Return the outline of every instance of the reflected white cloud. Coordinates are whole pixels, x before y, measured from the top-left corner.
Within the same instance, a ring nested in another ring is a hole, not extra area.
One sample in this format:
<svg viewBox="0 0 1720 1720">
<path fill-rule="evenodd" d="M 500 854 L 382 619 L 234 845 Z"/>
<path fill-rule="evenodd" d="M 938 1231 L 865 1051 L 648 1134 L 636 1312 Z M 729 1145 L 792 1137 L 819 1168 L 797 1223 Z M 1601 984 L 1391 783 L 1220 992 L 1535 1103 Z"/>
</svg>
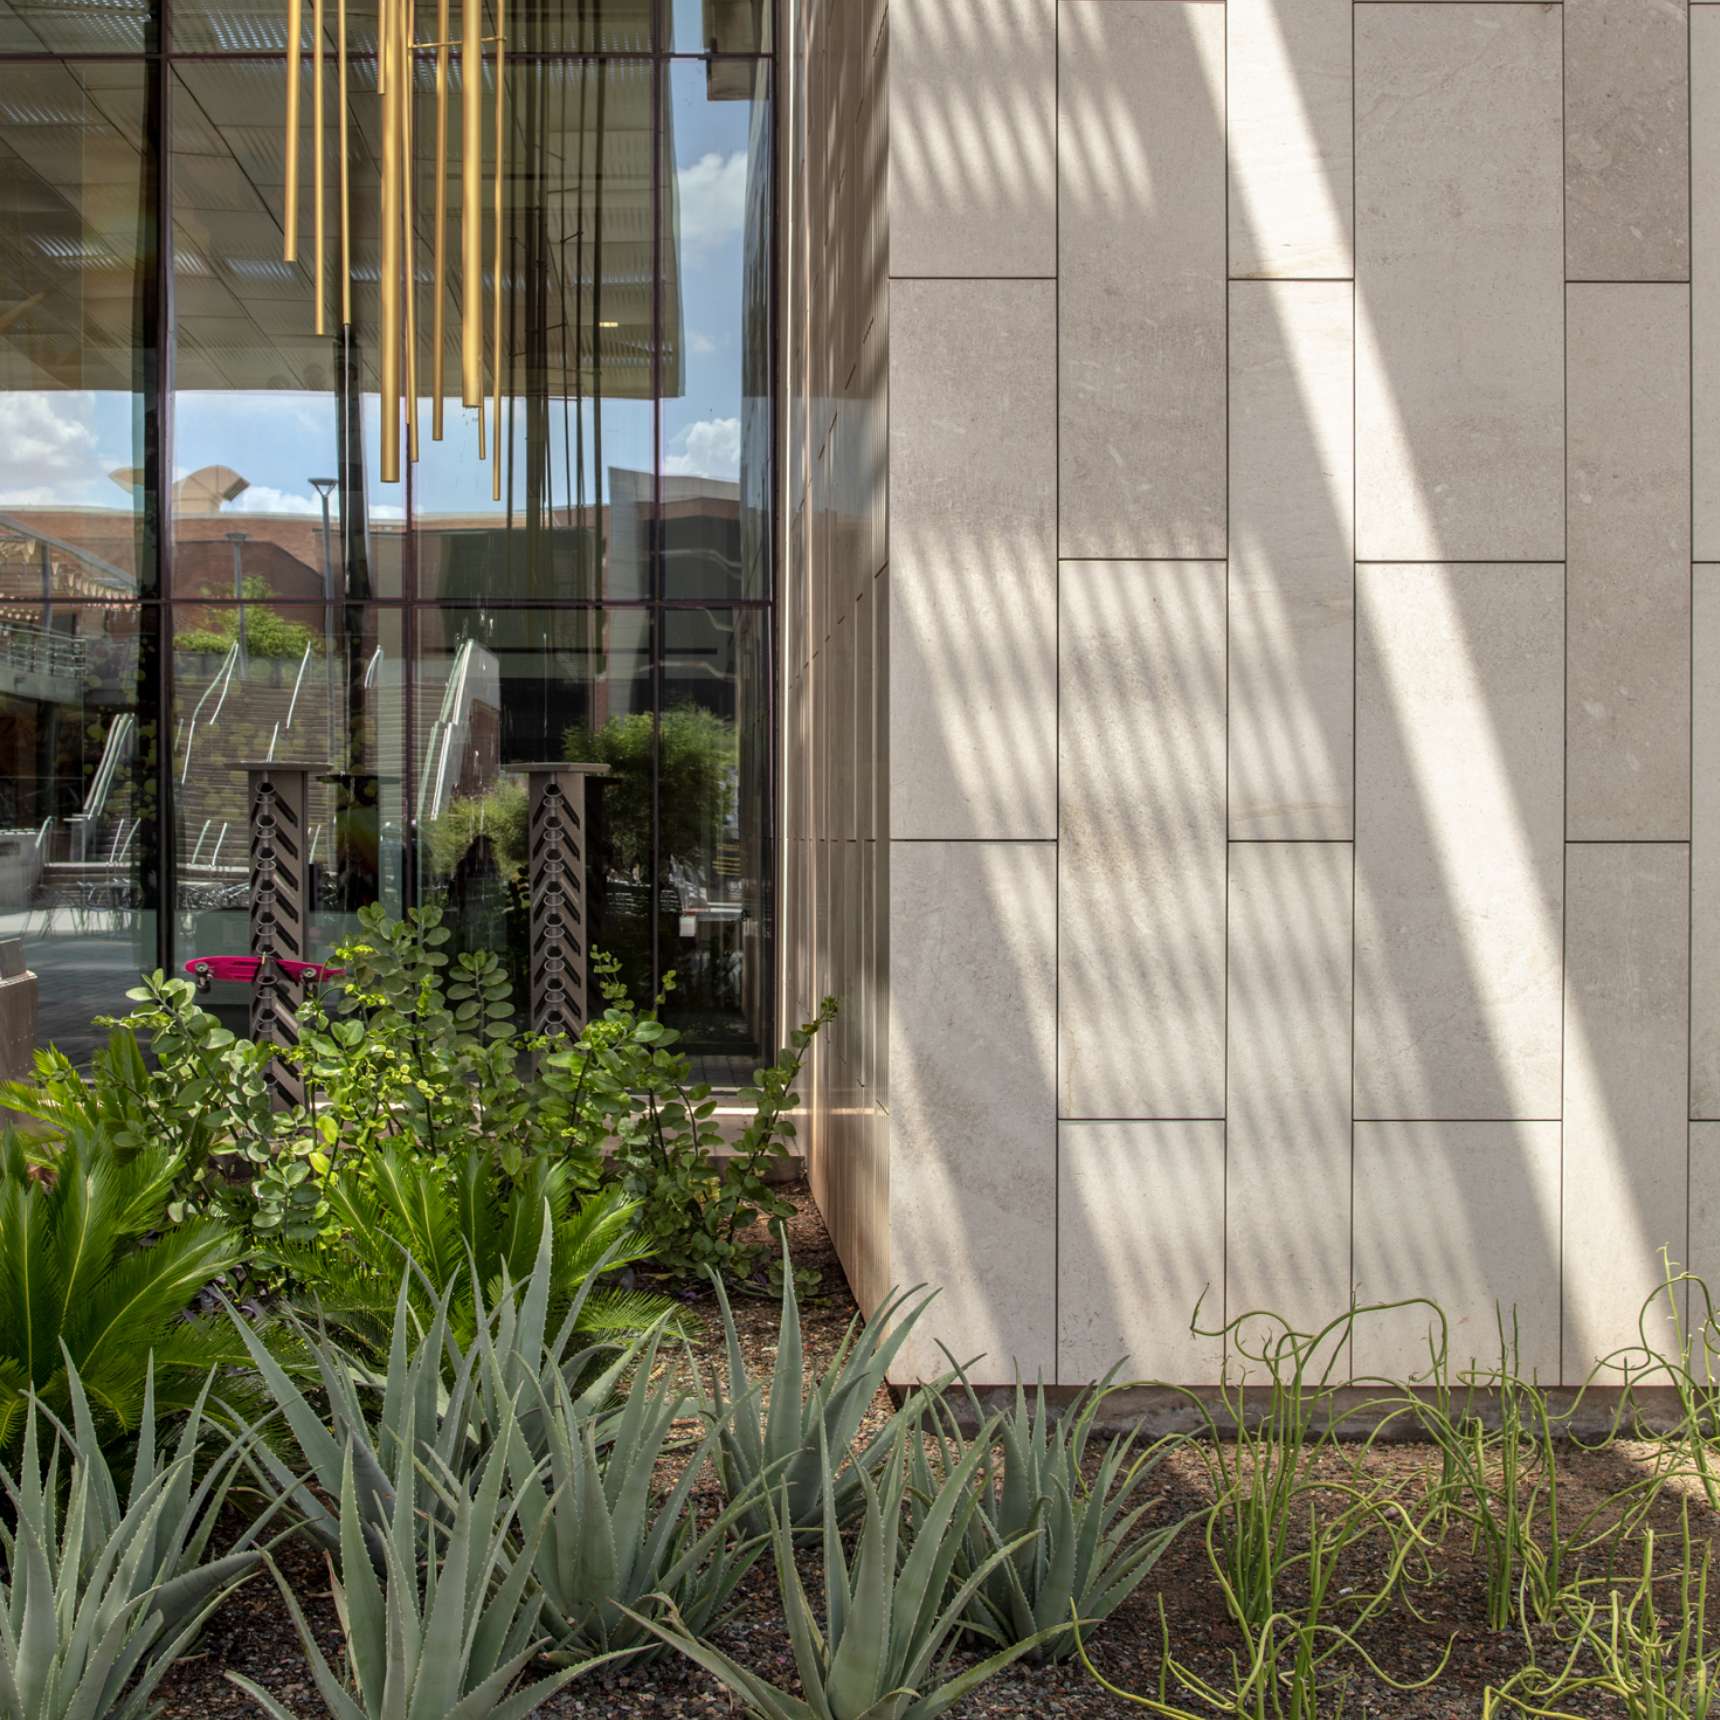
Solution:
<svg viewBox="0 0 1720 1720">
<path fill-rule="evenodd" d="M 746 151 L 742 150 L 725 155 L 709 151 L 692 164 L 680 167 L 677 174 L 680 200 L 680 237 L 684 252 L 708 249 L 735 239 L 742 231 L 745 216 L 748 168 Z"/>
<path fill-rule="evenodd" d="M 244 492 L 240 511 L 247 513 L 298 515 L 318 515 L 321 511 L 321 502 L 310 496 L 293 494 L 268 485 L 252 485 Z"/>
<path fill-rule="evenodd" d="M 731 481 L 738 477 L 741 447 L 741 425 L 738 417 L 697 421 L 672 437 L 671 450 L 664 456 L 665 475 L 706 477 Z"/>
<path fill-rule="evenodd" d="M 108 464 L 123 465 L 130 457 L 121 449 L 109 463 L 101 452 L 99 397 L 89 392 L 13 391 L 0 395 L 0 470 L 5 480 L 0 501 L 12 505 L 73 505 L 106 499 L 100 492 L 111 487 L 105 473 Z"/>
</svg>

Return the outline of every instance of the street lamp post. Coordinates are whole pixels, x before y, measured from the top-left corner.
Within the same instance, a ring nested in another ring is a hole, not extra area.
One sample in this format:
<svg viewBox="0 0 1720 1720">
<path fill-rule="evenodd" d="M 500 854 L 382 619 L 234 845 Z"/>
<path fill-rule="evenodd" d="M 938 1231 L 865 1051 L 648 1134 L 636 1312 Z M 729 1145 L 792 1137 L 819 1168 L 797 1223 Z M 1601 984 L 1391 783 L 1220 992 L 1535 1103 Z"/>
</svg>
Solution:
<svg viewBox="0 0 1720 1720">
<path fill-rule="evenodd" d="M 328 745 L 331 758 L 335 757 L 335 591 L 331 546 L 330 499 L 340 480 L 332 477 L 311 477 L 308 481 L 319 494 L 322 514 L 322 578 L 325 606 L 324 627 L 325 649 L 328 658 L 327 730 Z"/>
<path fill-rule="evenodd" d="M 330 477 L 312 477 L 308 481 L 320 496 L 322 516 L 322 567 L 327 629 L 332 635 L 335 595 L 331 548 L 331 525 L 330 498 L 338 483 L 338 479 Z"/>
</svg>

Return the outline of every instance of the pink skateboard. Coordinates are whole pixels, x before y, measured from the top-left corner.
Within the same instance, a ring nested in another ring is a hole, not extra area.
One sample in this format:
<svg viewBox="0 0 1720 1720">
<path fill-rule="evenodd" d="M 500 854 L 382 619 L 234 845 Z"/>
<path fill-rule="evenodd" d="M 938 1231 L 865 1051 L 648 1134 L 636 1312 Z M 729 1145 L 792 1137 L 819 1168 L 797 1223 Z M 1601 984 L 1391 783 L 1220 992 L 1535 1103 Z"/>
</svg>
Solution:
<svg viewBox="0 0 1720 1720">
<path fill-rule="evenodd" d="M 208 991 L 215 981 L 244 984 L 255 984 L 264 958 L 253 956 L 218 956 L 192 959 L 184 964 L 184 970 L 195 979 L 199 991 Z M 276 958 L 273 965 L 283 977 L 306 984 L 340 974 L 346 970 L 322 964 Z"/>
</svg>

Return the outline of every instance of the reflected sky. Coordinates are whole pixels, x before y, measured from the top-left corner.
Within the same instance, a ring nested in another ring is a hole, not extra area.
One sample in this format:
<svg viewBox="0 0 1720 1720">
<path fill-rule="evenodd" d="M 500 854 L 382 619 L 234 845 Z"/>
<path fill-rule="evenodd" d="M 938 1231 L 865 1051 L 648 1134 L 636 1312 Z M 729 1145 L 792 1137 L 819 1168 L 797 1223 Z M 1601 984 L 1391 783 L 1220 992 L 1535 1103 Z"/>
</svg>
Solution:
<svg viewBox="0 0 1720 1720">
<path fill-rule="evenodd" d="M 661 403 L 664 474 L 733 482 L 739 477 L 746 207 L 752 103 L 704 99 L 704 64 L 684 61 L 669 73 L 679 228 L 676 241 L 684 317 L 683 392 Z M 250 485 L 230 506 L 246 514 L 320 515 L 321 504 L 308 478 L 335 471 L 335 426 L 329 393 L 280 389 L 247 391 L 180 390 L 176 398 L 174 437 L 176 479 L 208 466 L 230 466 Z M 112 474 L 142 465 L 139 399 L 129 391 L 7 390 L 0 420 L 0 506 L 115 508 L 123 504 Z M 501 512 L 507 504 L 492 501 L 489 468 L 476 462 L 477 412 L 453 400 L 446 407 L 446 439 L 438 445 L 425 436 L 415 478 L 420 510 L 444 514 Z M 609 400 L 603 405 L 603 496 L 608 498 L 610 470 L 652 470 L 652 423 L 648 404 Z M 369 512 L 375 521 L 403 517 L 404 486 L 374 486 Z M 374 447 L 379 427 L 378 397 L 367 393 L 362 405 L 366 444 Z M 589 437 L 594 406 L 587 401 L 567 407 L 569 433 L 575 411 Z M 515 442 L 524 436 L 524 413 L 516 414 Z"/>
</svg>

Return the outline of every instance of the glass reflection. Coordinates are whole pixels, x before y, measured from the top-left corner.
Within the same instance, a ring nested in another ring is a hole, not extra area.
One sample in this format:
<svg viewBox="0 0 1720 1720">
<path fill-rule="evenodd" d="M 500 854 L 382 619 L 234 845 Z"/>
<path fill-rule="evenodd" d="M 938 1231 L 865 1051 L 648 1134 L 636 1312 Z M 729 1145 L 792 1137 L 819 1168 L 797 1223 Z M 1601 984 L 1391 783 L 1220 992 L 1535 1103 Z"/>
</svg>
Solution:
<svg viewBox="0 0 1720 1720">
<path fill-rule="evenodd" d="M 123 992 L 154 962 L 159 865 L 155 763 L 159 729 L 152 715 L 156 660 L 152 609 L 135 604 L 39 606 L 0 602 L 0 938 L 22 938 L 25 961 L 39 974 L 38 1043 L 56 1043 L 72 1057 L 84 1057 L 102 1041 L 92 1017 L 123 1008 Z"/>
<path fill-rule="evenodd" d="M 159 9 L 148 0 L 111 0 L 95 6 L 80 0 L 0 0 L 0 50 L 8 53 L 137 54 L 154 50 L 159 43 Z"/>
<path fill-rule="evenodd" d="M 162 45 L 153 0 L 0 0 L 0 53 L 41 55 L 0 65 L 0 934 L 24 935 L 42 979 L 43 1039 L 87 1052 L 93 1014 L 118 1010 L 139 969 L 246 948 L 246 761 L 301 759 L 313 768 L 314 947 L 326 953 L 370 900 L 400 912 L 413 892 L 452 909 L 462 941 L 523 950 L 523 760 L 569 755 L 609 764 L 593 848 L 593 941 L 616 952 L 642 998 L 668 966 L 681 974 L 672 1010 L 695 1050 L 749 1055 L 768 1028 L 771 166 L 768 65 L 770 9 L 757 0 L 510 0 L 502 246 L 503 493 L 477 458 L 477 416 L 442 389 L 445 431 L 392 486 L 378 478 L 379 109 L 374 72 L 376 0 L 348 6 L 348 111 L 335 110 L 332 4 L 327 125 L 312 135 L 311 65 L 303 66 L 299 262 L 282 260 L 285 14 L 273 0 L 183 0 Z M 421 48 L 416 69 L 414 195 L 421 427 L 431 427 L 431 258 L 439 202 L 446 219 L 445 363 L 457 378 L 462 210 L 457 159 L 434 163 L 435 52 Z M 172 205 L 173 398 L 162 400 L 154 216 L 165 174 Z M 312 165 L 321 151 L 329 181 L 328 333 L 315 332 Z M 352 183 L 351 323 L 341 327 L 335 200 L 342 124 Z M 489 289 L 494 135 L 484 127 L 484 276 Z M 213 998 L 239 1024 L 248 995 Z"/>
<path fill-rule="evenodd" d="M 155 267 L 149 248 L 141 122 L 145 72 L 138 64 L 0 63 L 0 546 L 0 575 L 9 590 L 36 577 L 36 595 L 108 599 L 136 596 L 151 583 L 144 527 L 143 396 L 152 332 L 146 287 Z"/>
<path fill-rule="evenodd" d="M 379 413 L 371 332 L 376 322 L 375 215 L 363 190 L 376 182 L 371 135 L 377 105 L 372 68 L 361 63 L 349 73 L 354 273 L 351 328 L 341 330 L 337 243 L 330 245 L 328 334 L 315 335 L 312 207 L 303 199 L 298 263 L 283 263 L 284 170 L 279 142 L 284 119 L 283 67 L 268 61 L 188 62 L 177 68 L 173 127 L 175 318 L 175 483 L 172 490 L 175 595 L 333 601 L 400 594 L 404 486 L 381 484 L 378 474 Z M 300 179 L 308 187 L 314 135 L 307 131 Z M 336 137 L 331 125 L 323 144 L 332 162 Z"/>
<path fill-rule="evenodd" d="M 516 1001 L 526 996 L 526 782 L 516 765 L 560 759 L 618 764 L 602 787 L 589 854 L 591 943 L 620 957 L 626 979 L 642 998 L 650 986 L 651 724 L 650 613 L 642 610 L 513 609 L 490 611 L 425 610 L 419 624 L 417 710 L 425 715 L 414 750 L 422 893 L 447 908 L 457 928 L 456 947 L 507 950 L 514 972 Z"/>
<path fill-rule="evenodd" d="M 662 195 L 664 282 L 698 282 L 698 292 L 687 296 L 685 318 L 664 316 L 664 348 L 678 386 L 663 385 L 661 467 L 663 595 L 672 598 L 761 598 L 769 593 L 772 416 L 770 399 L 771 185 L 768 67 L 760 62 L 673 62 L 666 73 L 669 126 L 664 159 L 673 166 Z"/>
<path fill-rule="evenodd" d="M 506 10 L 510 52 L 645 54 L 653 52 L 653 0 L 509 0 Z M 173 9 L 173 47 L 177 51 L 279 52 L 286 47 L 284 8 L 267 0 L 176 0 Z M 376 50 L 376 0 L 348 0 L 349 53 L 367 53 Z M 494 32 L 494 0 L 485 0 L 484 34 Z M 309 49 L 311 24 L 307 5 L 303 40 Z M 331 33 L 335 8 L 332 2 L 326 7 Z M 420 39 L 433 33 L 420 27 Z M 452 12 L 458 21 L 458 0 Z M 434 19 L 433 6 L 425 12 Z"/>
<path fill-rule="evenodd" d="M 313 953 L 325 956 L 356 924 L 356 908 L 378 900 L 397 913 L 404 901 L 404 694 L 400 618 L 397 610 L 291 604 L 267 600 L 175 605 L 172 643 L 175 692 L 172 756 L 178 896 L 174 930 L 176 964 L 198 957 L 245 953 L 248 947 L 247 764 L 263 761 L 304 764 L 311 770 L 309 813 Z M 250 999 L 240 987 L 217 986 L 213 1006 L 239 1020 Z"/>
<path fill-rule="evenodd" d="M 771 50 L 771 0 L 672 0 L 673 20 L 673 48 L 678 53 L 752 54 Z"/>
<path fill-rule="evenodd" d="M 651 244 L 654 72 L 649 60 L 511 62 L 508 73 L 510 203 L 504 238 L 503 366 L 504 466 L 499 500 L 493 495 L 491 466 L 478 463 L 478 412 L 445 397 L 443 441 L 423 436 L 413 478 L 420 592 L 448 601 L 629 599 L 647 595 L 655 362 Z M 422 95 L 413 136 L 423 142 L 414 207 L 421 211 L 420 267 L 429 280 L 436 195 L 434 96 Z M 452 152 L 442 179 L 451 260 L 460 256 L 460 162 Z M 443 371 L 456 385 L 460 369 L 458 299 L 464 285 L 452 264 Z M 495 160 L 487 144 L 485 184 Z"/>
<path fill-rule="evenodd" d="M 674 609 L 663 611 L 659 759 L 658 904 L 661 966 L 676 971 L 677 983 L 666 1014 L 692 1047 L 707 1052 L 751 1053 L 762 1045 L 765 1022 L 768 844 L 764 823 L 770 768 L 769 638 L 766 612 Z"/>
</svg>

